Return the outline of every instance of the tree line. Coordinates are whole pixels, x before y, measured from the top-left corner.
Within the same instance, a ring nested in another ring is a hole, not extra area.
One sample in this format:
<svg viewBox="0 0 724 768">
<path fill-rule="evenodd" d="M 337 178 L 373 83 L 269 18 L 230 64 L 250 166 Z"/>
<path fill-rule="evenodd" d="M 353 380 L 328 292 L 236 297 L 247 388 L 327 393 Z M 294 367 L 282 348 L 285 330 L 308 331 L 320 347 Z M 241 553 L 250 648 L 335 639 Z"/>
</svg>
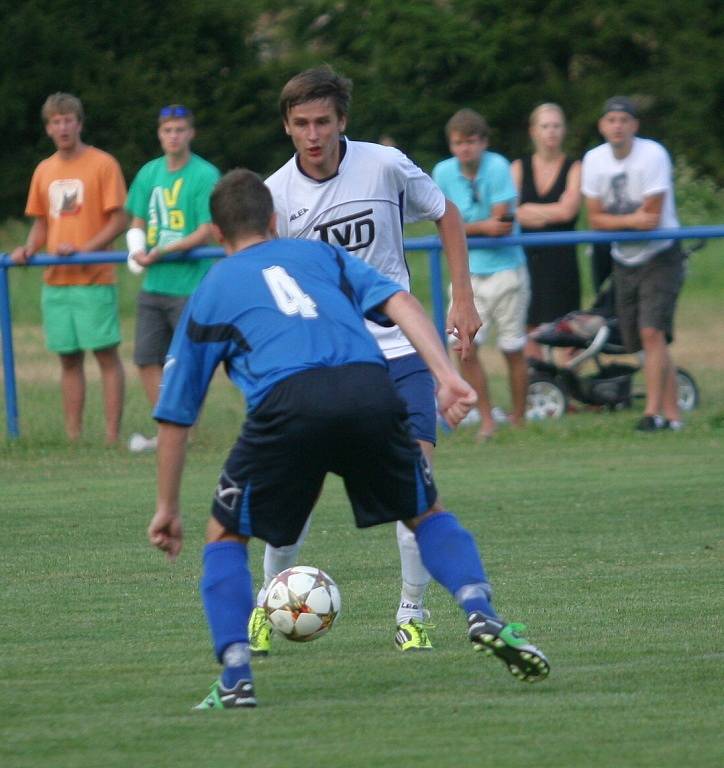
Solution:
<svg viewBox="0 0 724 768">
<path fill-rule="evenodd" d="M 0 76 L 0 123 L 2 127 L 0 217 L 21 216 L 32 169 L 51 149 L 40 119 L 40 108 L 47 94 L 61 90 L 78 94 L 86 109 L 85 140 L 116 155 L 130 180 L 143 162 L 159 154 L 154 122 L 160 105 L 183 102 L 196 112 L 198 131 L 195 149 L 223 169 L 244 165 L 265 174 L 289 158 L 290 146 L 282 128 L 276 100 L 282 84 L 298 70 L 326 61 L 355 82 L 349 134 L 356 139 L 376 140 L 386 134 L 426 169 L 448 153 L 443 128 L 451 113 L 466 105 L 483 113 L 492 127 L 491 147 L 512 159 L 527 148 L 527 116 L 534 106 L 547 100 L 560 103 L 569 117 L 568 150 L 576 156 L 600 141 L 595 125 L 604 99 L 619 92 L 636 98 L 641 108 L 642 134 L 658 139 L 697 172 L 724 182 L 724 144 L 720 127 L 724 81 L 720 44 L 724 19 L 719 0 L 673 0 L 664 6 L 657 0 L 517 0 L 417 0 L 405 4 L 380 0 L 157 0 L 72 0 L 1 2 L 0 31 L 4 63 Z"/>
</svg>

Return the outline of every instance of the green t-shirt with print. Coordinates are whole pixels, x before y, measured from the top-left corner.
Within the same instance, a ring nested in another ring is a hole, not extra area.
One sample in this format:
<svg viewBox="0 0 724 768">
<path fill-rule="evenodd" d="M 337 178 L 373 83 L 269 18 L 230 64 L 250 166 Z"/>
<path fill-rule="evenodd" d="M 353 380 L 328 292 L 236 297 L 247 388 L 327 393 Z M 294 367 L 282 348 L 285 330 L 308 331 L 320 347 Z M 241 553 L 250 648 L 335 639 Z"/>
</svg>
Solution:
<svg viewBox="0 0 724 768">
<path fill-rule="evenodd" d="M 143 166 L 131 184 L 125 208 L 131 215 L 145 220 L 147 246 L 148 250 L 158 245 L 163 248 L 195 231 L 198 227 L 211 221 L 209 199 L 213 188 L 220 176 L 218 169 L 207 161 L 192 153 L 187 163 L 177 171 L 168 171 L 165 157 L 156 158 Z M 213 263 L 209 259 L 178 262 L 164 262 L 163 258 L 147 268 L 142 286 L 143 291 L 179 296 L 187 296 L 191 294 Z"/>
</svg>

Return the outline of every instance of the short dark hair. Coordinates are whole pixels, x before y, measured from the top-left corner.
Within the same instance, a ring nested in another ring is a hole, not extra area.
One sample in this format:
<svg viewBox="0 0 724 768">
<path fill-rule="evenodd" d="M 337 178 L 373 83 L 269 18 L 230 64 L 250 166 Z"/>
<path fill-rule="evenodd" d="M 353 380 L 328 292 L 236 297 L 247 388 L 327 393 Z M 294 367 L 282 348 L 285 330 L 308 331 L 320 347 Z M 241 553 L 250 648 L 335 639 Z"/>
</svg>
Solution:
<svg viewBox="0 0 724 768">
<path fill-rule="evenodd" d="M 271 193 L 261 179 L 253 171 L 237 168 L 225 174 L 217 183 L 211 195 L 210 204 L 212 219 L 227 240 L 233 240 L 246 235 L 266 234 L 274 209 Z"/>
<path fill-rule="evenodd" d="M 286 121 L 290 110 L 294 106 L 316 100 L 327 99 L 331 100 L 338 116 L 343 117 L 348 114 L 351 100 L 352 81 L 338 74 L 328 65 L 308 69 L 292 77 L 284 86 L 280 95 L 279 105 L 282 118 Z"/>
<path fill-rule="evenodd" d="M 449 140 L 452 132 L 457 132 L 465 136 L 477 136 L 482 139 L 488 138 L 489 134 L 489 127 L 484 117 L 477 112 L 469 108 L 463 108 L 454 114 L 448 121 L 445 127 L 446 136 Z"/>
</svg>

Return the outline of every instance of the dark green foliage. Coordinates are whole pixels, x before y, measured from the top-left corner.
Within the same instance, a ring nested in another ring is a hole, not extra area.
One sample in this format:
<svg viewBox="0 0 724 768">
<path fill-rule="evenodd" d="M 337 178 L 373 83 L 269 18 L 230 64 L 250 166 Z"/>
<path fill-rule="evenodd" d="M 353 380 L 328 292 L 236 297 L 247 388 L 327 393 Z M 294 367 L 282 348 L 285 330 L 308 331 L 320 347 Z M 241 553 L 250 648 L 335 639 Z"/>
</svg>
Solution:
<svg viewBox="0 0 724 768">
<path fill-rule="evenodd" d="M 32 167 L 51 150 L 38 116 L 46 94 L 63 89 L 79 94 L 87 108 L 86 139 L 118 156 L 129 181 L 140 165 L 158 152 L 154 126 L 158 107 L 169 102 L 186 102 L 198 114 L 197 150 L 225 169 L 243 164 L 265 174 L 289 156 L 289 144 L 280 124 L 276 101 L 281 84 L 298 69 L 327 61 L 355 81 L 351 136 L 374 140 L 386 133 L 426 168 L 448 153 L 442 126 L 460 106 L 471 106 L 486 115 L 493 129 L 491 146 L 513 158 L 527 147 L 527 114 L 540 101 L 559 101 L 570 117 L 569 147 L 576 154 L 599 142 L 595 125 L 602 100 L 615 93 L 633 94 L 642 105 L 642 134 L 657 138 L 698 173 L 703 171 L 721 182 L 724 154 L 720 131 L 714 129 L 722 109 L 724 77 L 719 44 L 724 25 L 720 4 L 711 0 L 673 0 L 664 11 L 656 0 L 596 0 L 503 3 L 499 0 L 435 0 L 396 4 L 385 0 L 301 0 L 292 4 L 275 0 L 156 2 L 83 2 L 27 0 L 12 7 L 5 0 L 0 35 L 5 64 L 0 75 L 0 126 L 2 130 L 0 218 L 21 213 Z"/>
</svg>

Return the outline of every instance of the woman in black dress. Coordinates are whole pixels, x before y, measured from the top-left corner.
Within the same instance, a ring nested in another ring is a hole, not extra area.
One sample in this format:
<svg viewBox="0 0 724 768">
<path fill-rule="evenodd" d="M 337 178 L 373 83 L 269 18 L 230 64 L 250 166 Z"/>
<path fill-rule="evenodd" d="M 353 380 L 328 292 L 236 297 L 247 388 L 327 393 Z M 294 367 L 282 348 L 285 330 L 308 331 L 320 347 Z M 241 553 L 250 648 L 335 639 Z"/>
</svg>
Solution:
<svg viewBox="0 0 724 768">
<path fill-rule="evenodd" d="M 523 233 L 574 230 L 581 202 L 580 185 L 581 163 L 567 156 L 562 149 L 565 132 L 565 115 L 557 104 L 545 103 L 536 108 L 530 115 L 530 134 L 535 152 L 512 162 L 512 174 L 519 192 L 519 204 L 516 214 Z M 580 280 L 575 246 L 558 245 L 526 248 L 531 284 L 531 298 L 527 319 L 529 331 L 542 323 L 549 322 L 569 312 L 580 308 Z M 530 357 L 541 357 L 540 346 L 529 340 L 525 353 Z"/>
</svg>

